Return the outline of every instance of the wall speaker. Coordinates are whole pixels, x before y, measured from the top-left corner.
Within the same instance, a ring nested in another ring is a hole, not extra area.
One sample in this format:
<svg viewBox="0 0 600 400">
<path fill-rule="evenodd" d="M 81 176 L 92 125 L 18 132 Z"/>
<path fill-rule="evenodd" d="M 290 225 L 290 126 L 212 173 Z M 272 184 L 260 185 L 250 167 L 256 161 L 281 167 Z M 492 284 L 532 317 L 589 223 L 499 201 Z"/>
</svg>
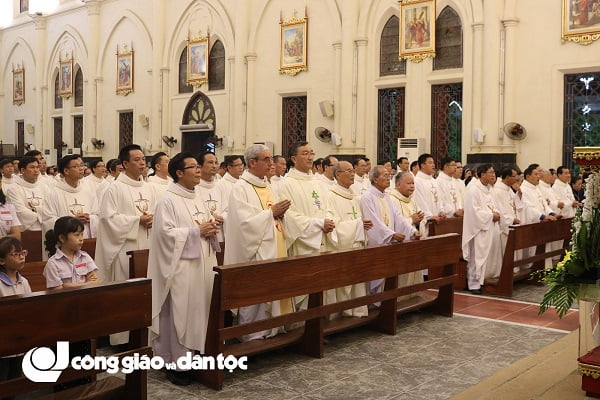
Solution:
<svg viewBox="0 0 600 400">
<path fill-rule="evenodd" d="M 319 102 L 320 111 L 324 117 L 333 117 L 334 115 L 334 106 L 332 102 L 328 100 L 324 100 L 324 101 Z"/>
</svg>

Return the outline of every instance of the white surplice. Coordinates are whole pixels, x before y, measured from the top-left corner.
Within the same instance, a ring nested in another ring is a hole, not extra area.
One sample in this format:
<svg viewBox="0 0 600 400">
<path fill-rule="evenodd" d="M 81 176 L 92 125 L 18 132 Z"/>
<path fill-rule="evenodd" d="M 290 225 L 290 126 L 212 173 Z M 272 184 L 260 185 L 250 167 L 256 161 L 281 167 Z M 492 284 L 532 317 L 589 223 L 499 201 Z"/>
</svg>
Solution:
<svg viewBox="0 0 600 400">
<path fill-rule="evenodd" d="M 90 222 L 84 225 L 84 238 L 95 238 L 97 233 L 98 219 L 98 215 L 93 213 L 92 207 L 96 197 L 92 187 L 80 180 L 75 188 L 63 180 L 56 182 L 53 190 L 49 191 L 45 198 L 41 212 L 42 216 L 42 227 L 43 234 L 53 228 L 57 219 L 64 216 L 74 216 L 80 213 L 88 213 Z"/>
<path fill-rule="evenodd" d="M 371 183 L 369 179 L 368 174 L 364 174 L 362 177 L 357 174 L 355 174 L 354 179 L 354 183 L 350 186 L 350 190 L 357 196 L 360 198 L 364 192 L 366 192 L 371 185 Z"/>
<path fill-rule="evenodd" d="M 354 193 L 336 183 L 330 189 L 327 201 L 328 216 L 335 222 L 335 229 L 326 235 L 326 250 L 331 251 L 358 248 L 364 247 L 366 243 L 366 236 L 359 203 Z M 366 295 L 366 283 L 358 283 L 333 290 L 327 291 L 327 303 L 338 302 L 364 296 Z M 342 314 L 346 316 L 363 317 L 368 316 L 368 309 L 366 305 L 352 309 L 344 310 Z"/>
<path fill-rule="evenodd" d="M 440 214 L 440 212 L 445 212 L 442 195 L 437 182 L 431 175 L 426 174 L 421 171 L 418 171 L 414 180 L 415 186 L 415 190 L 413 194 L 413 199 L 419 206 L 424 213 L 426 221 Z"/>
<path fill-rule="evenodd" d="M 42 221 L 41 210 L 43 206 L 43 201 L 49 190 L 48 186 L 43 183 L 38 179 L 35 183 L 31 183 L 18 176 L 13 176 L 14 183 L 3 189 L 8 201 L 14 205 L 17 215 L 21 223 L 21 231 L 29 230 L 34 231 L 38 231 L 42 230 Z"/>
<path fill-rule="evenodd" d="M 467 269 L 469 289 L 479 289 L 484 282 L 485 278 L 497 277 L 500 273 L 502 262 L 500 230 L 499 223 L 493 221 L 493 212 L 499 212 L 492 195 L 492 188 L 477 181 L 468 187 L 465 205 L 463 221 L 462 248 L 463 258 L 468 261 Z"/>
<path fill-rule="evenodd" d="M 566 218 L 575 217 L 576 208 L 573 207 L 573 203 L 575 200 L 571 186 L 568 184 L 556 179 L 555 183 L 552 185 L 552 189 L 558 201 L 564 202 L 564 206 L 562 210 L 562 215 Z"/>
<path fill-rule="evenodd" d="M 227 203 L 222 190 L 217 183 L 218 181 L 215 179 L 211 182 L 206 181 L 201 179 L 199 185 L 197 185 L 197 189 L 199 189 L 199 194 L 204 204 L 204 208 L 209 216 L 207 220 L 214 219 L 215 214 L 219 215 L 223 218 L 224 222 L 217 236 L 219 242 L 224 242 L 224 230 L 226 229 L 225 225 L 227 224 Z"/>
<path fill-rule="evenodd" d="M 463 208 L 462 200 L 462 196 L 457 187 L 455 183 L 455 179 L 443 172 L 440 172 L 436 180 L 439 190 L 443 206 L 444 209 L 448 217 L 453 216 L 455 211 Z"/>
<path fill-rule="evenodd" d="M 368 245 L 373 246 L 390 243 L 394 233 L 402 233 L 405 237 L 404 241 L 408 241 L 417 231 L 406 219 L 397 208 L 393 205 L 389 194 L 380 192 L 375 186 L 371 186 L 361 197 L 360 202 L 361 211 L 364 219 L 372 221 L 373 227 L 367 231 Z M 369 282 L 369 287 L 370 293 L 375 293 L 381 291 L 384 279 Z"/>
<path fill-rule="evenodd" d="M 199 195 L 197 186 L 194 190 L 189 190 L 175 183 L 170 183 L 165 194 L 157 203 L 152 232 L 148 268 L 148 277 L 152 279 L 152 314 L 151 339 L 155 355 L 161 356 L 167 362 L 172 362 L 189 350 L 204 352 L 214 277 L 213 267 L 217 265 L 215 254 L 207 240 L 201 237 L 199 225 L 205 218 L 204 203 Z"/>
<path fill-rule="evenodd" d="M 169 186 L 174 180 L 169 176 L 165 179 L 160 177 L 156 175 L 152 175 L 147 178 L 148 183 L 155 193 L 155 199 L 157 203 L 165 194 Z"/>
</svg>

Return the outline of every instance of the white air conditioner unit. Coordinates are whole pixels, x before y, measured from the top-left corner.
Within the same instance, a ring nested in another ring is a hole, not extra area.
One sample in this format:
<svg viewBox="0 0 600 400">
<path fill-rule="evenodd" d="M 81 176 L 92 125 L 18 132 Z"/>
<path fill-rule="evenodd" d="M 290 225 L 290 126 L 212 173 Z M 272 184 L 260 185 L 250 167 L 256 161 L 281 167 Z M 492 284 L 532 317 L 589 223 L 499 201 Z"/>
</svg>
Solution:
<svg viewBox="0 0 600 400">
<path fill-rule="evenodd" d="M 57 149 L 44 149 L 43 152 L 44 157 L 48 166 L 55 165 L 57 164 Z"/>
<path fill-rule="evenodd" d="M 398 151 L 397 158 L 404 157 L 408 158 L 409 162 L 416 161 L 421 154 L 425 153 L 425 138 L 398 138 Z"/>
<path fill-rule="evenodd" d="M 256 141 L 258 142 L 253 142 L 253 144 L 261 144 L 269 148 L 271 152 L 272 155 L 275 155 L 274 148 L 274 144 L 273 142 L 263 141 Z"/>
<path fill-rule="evenodd" d="M 66 151 L 65 155 L 79 154 L 79 155 L 83 154 L 81 152 L 81 148 L 67 148 Z"/>
</svg>

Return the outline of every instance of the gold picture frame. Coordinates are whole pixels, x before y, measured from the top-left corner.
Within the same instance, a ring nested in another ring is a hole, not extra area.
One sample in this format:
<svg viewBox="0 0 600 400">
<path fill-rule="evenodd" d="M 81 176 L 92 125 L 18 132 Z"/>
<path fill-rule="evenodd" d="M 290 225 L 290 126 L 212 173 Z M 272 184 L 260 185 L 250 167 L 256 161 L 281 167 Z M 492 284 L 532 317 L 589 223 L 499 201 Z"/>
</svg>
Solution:
<svg viewBox="0 0 600 400">
<path fill-rule="evenodd" d="M 186 83 L 191 85 L 197 88 L 208 82 L 208 70 L 209 66 L 208 62 L 209 54 L 209 37 L 208 36 L 200 36 L 192 39 L 188 39 L 187 50 L 187 76 Z"/>
<path fill-rule="evenodd" d="M 17 69 L 13 69 L 13 104 L 19 106 L 25 103 L 25 75 L 24 68 L 18 67 Z"/>
<path fill-rule="evenodd" d="M 134 91 L 134 53 L 133 49 L 129 50 L 125 47 L 120 52 L 117 46 L 116 83 L 116 94 L 126 96 Z"/>
<path fill-rule="evenodd" d="M 435 0 L 400 0 L 400 17 L 399 60 L 407 59 L 417 63 L 429 57 L 435 57 L 435 25 L 436 13 Z"/>
<path fill-rule="evenodd" d="M 308 28 L 308 19 L 306 16 L 303 18 L 292 17 L 294 18 L 284 21 L 280 21 L 280 26 L 281 30 L 280 37 L 280 66 L 279 70 L 280 74 L 285 74 L 293 76 L 303 71 L 307 71 L 307 50 Z"/>
<path fill-rule="evenodd" d="M 579 44 L 587 45 L 600 38 L 600 1 L 594 0 L 563 0 L 562 9 L 562 42 L 568 41 L 572 41 Z"/>
<path fill-rule="evenodd" d="M 63 60 L 59 60 L 59 84 L 58 95 L 63 98 L 68 98 L 72 96 L 73 92 L 73 58 Z"/>
</svg>

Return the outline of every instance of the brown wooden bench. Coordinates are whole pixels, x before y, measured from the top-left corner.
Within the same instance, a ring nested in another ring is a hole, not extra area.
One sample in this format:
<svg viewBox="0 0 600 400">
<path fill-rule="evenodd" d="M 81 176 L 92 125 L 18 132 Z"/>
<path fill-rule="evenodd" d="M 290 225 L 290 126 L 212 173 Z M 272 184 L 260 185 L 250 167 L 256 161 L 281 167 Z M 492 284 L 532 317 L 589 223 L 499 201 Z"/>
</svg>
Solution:
<svg viewBox="0 0 600 400">
<path fill-rule="evenodd" d="M 31 262 L 27 261 L 22 271 L 22 275 L 27 279 L 33 292 L 46 290 L 46 281 L 43 272 L 47 261 L 35 261 Z"/>
<path fill-rule="evenodd" d="M 149 249 L 143 249 L 141 250 L 133 250 L 126 253 L 129 257 L 129 278 L 146 278 L 147 276 L 148 259 L 149 253 Z"/>
<path fill-rule="evenodd" d="M 428 224 L 429 237 L 452 233 L 458 233 L 462 239 L 463 225 L 463 217 L 452 217 L 443 219 L 438 222 L 430 221 Z M 461 258 L 457 265 L 455 273 L 457 274 L 457 279 L 454 285 L 454 290 L 465 290 L 467 287 L 467 269 L 466 271 L 467 262 Z M 433 275 L 429 271 L 430 277 L 437 277 L 436 275 L 437 271 L 433 271 Z M 462 249 L 462 240 L 460 246 Z"/>
<path fill-rule="evenodd" d="M 91 238 L 89 239 L 84 239 L 82 247 L 82 250 L 88 253 L 92 259 L 95 259 L 96 242 L 96 238 Z"/>
<path fill-rule="evenodd" d="M 571 236 L 571 229 L 572 217 L 555 221 L 539 222 L 528 224 L 510 226 L 505 252 L 503 258 L 500 277 L 491 279 L 486 279 L 481 291 L 485 294 L 504 296 L 508 297 L 512 296 L 514 281 L 528 280 L 533 272 L 544 268 L 544 262 L 546 258 L 563 255 L 568 247 Z M 536 247 L 535 255 L 515 260 L 515 251 L 529 248 Z M 546 244 L 555 241 L 563 241 L 563 247 L 553 251 L 546 251 Z M 512 269 L 532 263 L 530 268 L 515 273 Z M 538 281 L 531 281 L 532 284 Z"/>
<path fill-rule="evenodd" d="M 0 318 L 2 325 L 0 332 L 0 357 L 26 352 L 33 348 L 55 346 L 57 341 L 75 342 L 123 331 L 130 330 L 129 351 L 115 355 L 121 358 L 136 354 L 152 356 L 152 351 L 148 344 L 148 327 L 151 322 L 151 282 L 147 279 L 99 285 L 80 288 L 35 293 L 28 295 L 0 298 Z M 113 376 L 103 379 L 94 380 L 90 383 L 47 396 L 53 399 L 78 399 L 82 398 L 107 399 L 147 399 L 147 371 L 139 370 L 126 375 L 125 380 Z M 37 383 L 22 377 L 0 383 L 0 392 L 3 397 L 24 394 L 55 385 L 55 383 Z M 75 370 L 69 366 L 59 377 L 58 383 L 68 382 L 86 377 L 93 377 L 103 371 L 95 370 Z"/>
<path fill-rule="evenodd" d="M 256 354 L 265 351 L 292 345 L 305 354 L 319 358 L 323 356 L 323 341 L 325 334 L 366 324 L 386 333 L 395 335 L 398 310 L 404 311 L 426 306 L 430 306 L 433 312 L 447 316 L 453 316 L 453 299 L 454 265 L 458 262 L 460 254 L 459 247 L 460 238 L 456 233 L 423 240 L 355 250 L 323 253 L 242 264 L 215 267 L 216 274 L 214 282 L 205 353 L 209 355 L 216 356 L 221 353 L 239 356 Z M 259 321 L 226 328 L 224 322 L 227 310 L 288 298 L 309 294 L 308 309 Z M 323 292 L 327 290 L 374 280 L 385 278 L 384 290 L 380 293 L 326 305 L 323 304 Z M 230 344 L 231 340 L 245 334 L 291 324 L 304 321 L 304 327 L 268 339 Z M 398 275 L 426 269 L 443 271 L 440 277 L 412 286 L 398 288 Z M 325 317 L 330 314 L 381 301 L 381 306 L 365 318 L 346 318 L 325 322 Z M 223 382 L 223 371 L 200 371 L 196 377 L 209 387 L 220 390 Z M 396 301 L 399 296 L 420 292 L 438 287 L 437 295 L 426 297 L 422 300 L 409 299 L 406 307 Z"/>
<path fill-rule="evenodd" d="M 30 230 L 21 232 L 21 240 L 23 248 L 28 251 L 27 262 L 42 261 L 42 246 L 43 240 L 41 231 L 28 231 Z"/>
</svg>

